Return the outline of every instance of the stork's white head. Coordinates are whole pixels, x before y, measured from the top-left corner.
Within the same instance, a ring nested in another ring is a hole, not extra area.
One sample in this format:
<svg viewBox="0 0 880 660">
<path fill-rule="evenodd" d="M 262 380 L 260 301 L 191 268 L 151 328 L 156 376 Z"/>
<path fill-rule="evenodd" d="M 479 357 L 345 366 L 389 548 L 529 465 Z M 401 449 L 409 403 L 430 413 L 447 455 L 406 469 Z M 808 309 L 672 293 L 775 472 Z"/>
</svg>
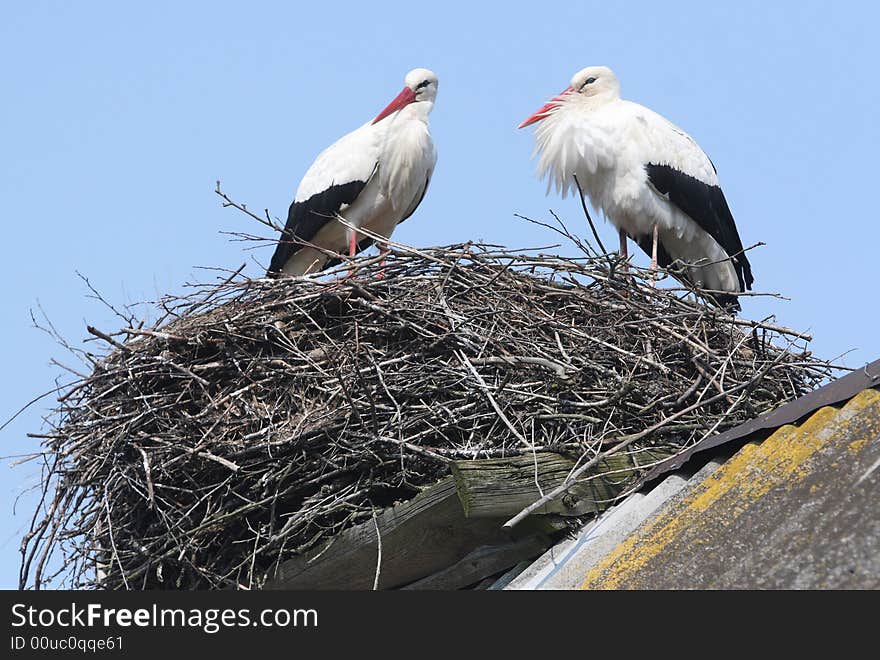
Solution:
<svg viewBox="0 0 880 660">
<path fill-rule="evenodd" d="M 416 68 L 409 72 L 405 78 L 405 85 L 415 93 L 415 102 L 428 101 L 435 101 L 438 88 L 438 79 L 436 75 L 433 71 L 422 68 Z"/>
<path fill-rule="evenodd" d="M 570 82 L 570 89 L 583 97 L 588 98 L 603 95 L 608 95 L 615 99 L 620 97 L 620 88 L 618 80 L 613 71 L 605 66 L 591 66 L 583 69 L 574 74 Z"/>
<path fill-rule="evenodd" d="M 619 83 L 613 71 L 605 66 L 591 66 L 583 69 L 574 74 L 568 87 L 520 124 L 517 128 L 521 128 L 542 120 L 558 108 L 566 104 L 582 102 L 594 105 L 620 98 L 620 88 Z"/>
<path fill-rule="evenodd" d="M 426 103 L 425 115 L 432 109 L 438 90 L 438 79 L 435 73 L 427 69 L 421 68 L 412 69 L 406 76 L 404 88 L 378 116 L 371 122 L 374 124 L 412 103 Z"/>
</svg>

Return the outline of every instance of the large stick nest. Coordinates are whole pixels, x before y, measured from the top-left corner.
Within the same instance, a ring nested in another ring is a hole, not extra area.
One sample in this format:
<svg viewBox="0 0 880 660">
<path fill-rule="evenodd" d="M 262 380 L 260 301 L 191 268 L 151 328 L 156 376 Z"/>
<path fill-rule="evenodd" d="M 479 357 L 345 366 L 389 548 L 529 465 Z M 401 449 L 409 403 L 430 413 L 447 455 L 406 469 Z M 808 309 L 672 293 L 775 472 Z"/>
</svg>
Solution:
<svg viewBox="0 0 880 660">
<path fill-rule="evenodd" d="M 271 280 L 233 277 L 219 284 L 195 285 L 191 294 L 161 300 L 159 320 L 106 333 L 90 329 L 112 346 L 87 377 L 69 385 L 52 416 L 53 431 L 43 435 L 47 462 L 43 500 L 22 547 L 22 587 L 62 582 L 74 588 L 155 588 L 260 587 L 277 564 L 372 516 L 375 509 L 406 500 L 447 474 L 449 460 L 509 456 L 540 450 L 563 452 L 587 461 L 628 435 L 657 427 L 627 449 L 659 448 L 677 452 L 708 436 L 766 412 L 822 384 L 836 369 L 805 351 L 805 336 L 773 325 L 730 317 L 680 289 L 652 288 L 637 268 L 623 274 L 614 256 L 587 254 L 572 259 L 485 245 L 469 244 L 424 250 L 396 249 L 383 266 L 378 259 L 359 259 L 352 274 L 344 267 L 318 278 Z"/>
</svg>

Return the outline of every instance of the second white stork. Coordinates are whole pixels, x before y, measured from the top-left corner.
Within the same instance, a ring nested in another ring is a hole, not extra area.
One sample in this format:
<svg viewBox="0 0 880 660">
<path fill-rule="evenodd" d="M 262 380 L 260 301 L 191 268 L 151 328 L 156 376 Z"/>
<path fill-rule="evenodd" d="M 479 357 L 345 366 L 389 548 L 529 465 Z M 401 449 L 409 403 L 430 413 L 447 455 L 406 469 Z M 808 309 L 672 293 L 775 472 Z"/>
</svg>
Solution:
<svg viewBox="0 0 880 660">
<path fill-rule="evenodd" d="M 343 137 L 319 154 L 302 179 L 288 213 L 288 219 L 269 266 L 267 276 L 302 275 L 319 271 L 338 260 L 332 255 L 346 252 L 352 256 L 373 244 L 373 238 L 357 234 L 360 227 L 386 238 L 390 237 L 396 226 L 410 216 L 422 201 L 432 176 L 436 161 L 436 150 L 428 128 L 428 116 L 434 105 L 438 88 L 438 77 L 431 70 L 416 68 L 406 75 L 404 88 L 376 118 Z M 341 216 L 349 226 L 339 221 Z"/>
<path fill-rule="evenodd" d="M 620 98 L 619 80 L 608 66 L 587 67 L 573 75 L 569 87 L 520 124 L 520 128 L 539 122 L 535 132 L 535 155 L 539 154 L 538 176 L 548 176 L 548 193 L 553 185 L 565 196 L 569 190 L 576 191 L 578 183 L 593 204 L 619 230 L 621 255 L 626 258 L 627 235 L 652 257 L 652 268 L 681 266 L 680 274 L 694 285 L 709 292 L 709 299 L 732 311 L 740 309 L 736 295 L 752 287 L 753 275 L 738 232 L 711 160 L 688 134 L 649 108 Z"/>
</svg>

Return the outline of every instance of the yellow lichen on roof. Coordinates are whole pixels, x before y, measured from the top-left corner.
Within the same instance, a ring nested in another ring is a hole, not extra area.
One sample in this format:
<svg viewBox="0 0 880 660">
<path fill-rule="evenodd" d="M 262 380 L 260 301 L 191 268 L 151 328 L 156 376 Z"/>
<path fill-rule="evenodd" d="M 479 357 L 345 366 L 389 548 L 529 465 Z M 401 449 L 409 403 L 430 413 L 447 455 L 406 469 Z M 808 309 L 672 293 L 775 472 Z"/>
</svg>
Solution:
<svg viewBox="0 0 880 660">
<path fill-rule="evenodd" d="M 867 419 L 876 420 L 880 426 L 880 392 L 869 388 L 856 395 L 841 409 L 826 407 L 819 410 L 798 427 L 788 425 L 781 427 L 761 443 L 749 443 L 683 497 L 670 503 L 657 517 L 646 523 L 596 564 L 587 574 L 580 588 L 590 589 L 640 588 L 639 572 L 656 559 L 683 547 L 693 548 L 708 544 L 709 535 L 716 534 L 719 527 L 727 527 L 773 489 L 791 489 L 810 473 L 812 460 L 825 448 L 846 441 L 848 451 L 857 453 L 867 446 L 864 435 L 851 434 L 851 428 Z"/>
</svg>

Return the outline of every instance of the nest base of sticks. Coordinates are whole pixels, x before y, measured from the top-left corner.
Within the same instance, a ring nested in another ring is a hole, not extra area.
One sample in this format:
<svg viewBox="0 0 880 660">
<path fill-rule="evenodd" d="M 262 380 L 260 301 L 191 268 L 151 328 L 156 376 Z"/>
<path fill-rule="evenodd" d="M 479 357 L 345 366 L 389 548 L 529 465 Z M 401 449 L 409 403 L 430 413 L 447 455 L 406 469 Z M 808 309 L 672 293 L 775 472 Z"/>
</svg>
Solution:
<svg viewBox="0 0 880 660">
<path fill-rule="evenodd" d="M 650 275 L 631 267 L 625 273 L 614 255 L 586 254 L 571 258 L 471 243 L 424 250 L 396 249 L 386 260 L 362 258 L 319 277 L 273 280 L 232 277 L 159 302 L 160 317 L 149 325 L 132 319 L 116 332 L 90 331 L 109 346 L 88 375 L 71 384 L 60 398 L 49 433 L 41 435 L 48 460 L 43 503 L 22 546 L 22 586 L 118 589 L 288 588 L 458 588 L 484 586 L 619 499 L 647 468 L 710 435 L 752 419 L 827 382 L 838 368 L 810 356 L 803 333 L 727 315 L 680 289 L 650 286 Z"/>
</svg>

